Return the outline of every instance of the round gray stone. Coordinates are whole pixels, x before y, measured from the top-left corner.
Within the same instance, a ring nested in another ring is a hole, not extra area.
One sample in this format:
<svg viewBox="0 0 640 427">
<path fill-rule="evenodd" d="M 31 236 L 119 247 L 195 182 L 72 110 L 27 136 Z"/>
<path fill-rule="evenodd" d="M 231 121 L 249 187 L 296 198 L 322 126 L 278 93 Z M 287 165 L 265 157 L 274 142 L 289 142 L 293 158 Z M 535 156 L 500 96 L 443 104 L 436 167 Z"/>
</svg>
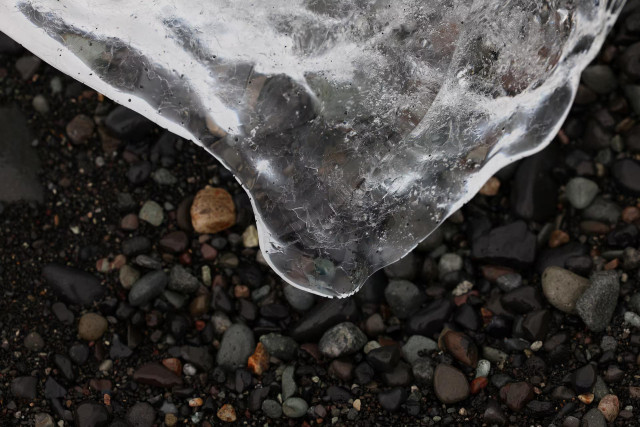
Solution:
<svg viewBox="0 0 640 427">
<path fill-rule="evenodd" d="M 331 358 L 337 358 L 344 355 L 352 354 L 362 349 L 367 342 L 367 337 L 357 326 L 350 322 L 344 322 L 333 327 L 324 333 L 319 342 L 319 349 L 322 354 Z"/>
<path fill-rule="evenodd" d="M 591 331 L 598 332 L 603 331 L 609 324 L 615 310 L 619 293 L 619 281 L 617 273 L 614 271 L 596 272 L 591 278 L 591 285 L 584 292 L 576 302 L 576 312 Z"/>
<path fill-rule="evenodd" d="M 290 418 L 298 418 L 303 417 L 306 413 L 308 409 L 308 405 L 306 401 L 300 398 L 292 397 L 286 400 L 285 400 L 282 406 L 282 411 L 284 415 Z"/>
<path fill-rule="evenodd" d="M 385 289 L 385 297 L 394 315 L 401 319 L 409 317 L 419 309 L 424 299 L 424 295 L 416 285 L 409 281 L 405 280 L 391 280 Z"/>
<path fill-rule="evenodd" d="M 266 399 L 262 404 L 262 410 L 266 416 L 272 419 L 279 419 L 282 415 L 282 408 L 280 404 L 276 401 L 271 399 Z"/>
<path fill-rule="evenodd" d="M 315 295 L 305 291 L 299 289 L 291 285 L 287 284 L 283 290 L 284 295 L 289 304 L 297 311 L 302 312 L 309 310 L 315 303 Z"/>
<path fill-rule="evenodd" d="M 423 357 L 421 354 L 426 355 L 438 349 L 437 343 L 433 339 L 418 335 L 414 335 L 410 337 L 402 348 L 402 352 L 404 359 L 412 365 Z"/>
<path fill-rule="evenodd" d="M 217 356 L 217 363 L 224 368 L 230 370 L 246 366 L 248 358 L 253 352 L 255 348 L 255 342 L 252 330 L 245 325 L 241 324 L 233 324 L 224 333 Z"/>
<path fill-rule="evenodd" d="M 577 177 L 570 180 L 566 186 L 565 191 L 567 198 L 573 207 L 577 209 L 583 209 L 589 206 L 599 191 L 598 185 L 594 182 L 588 179 L 581 177 Z"/>
</svg>

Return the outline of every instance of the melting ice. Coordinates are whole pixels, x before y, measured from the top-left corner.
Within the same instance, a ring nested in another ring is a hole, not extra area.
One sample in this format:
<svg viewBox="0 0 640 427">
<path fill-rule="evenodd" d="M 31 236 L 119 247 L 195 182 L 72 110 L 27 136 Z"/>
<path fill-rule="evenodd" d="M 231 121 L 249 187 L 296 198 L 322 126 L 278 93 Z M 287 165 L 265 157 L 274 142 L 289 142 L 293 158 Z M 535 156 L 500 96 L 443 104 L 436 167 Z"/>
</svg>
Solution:
<svg viewBox="0 0 640 427">
<path fill-rule="evenodd" d="M 234 173 L 251 197 L 257 220 L 262 251 L 272 267 L 289 283 L 327 297 L 353 294 L 373 272 L 401 258 L 478 191 L 485 181 L 504 165 L 542 149 L 558 131 L 573 100 L 581 71 L 595 56 L 624 2 L 616 0 L 261 0 L 178 0 L 0 0 L 0 29 L 52 65 L 168 129 L 203 146 Z"/>
</svg>

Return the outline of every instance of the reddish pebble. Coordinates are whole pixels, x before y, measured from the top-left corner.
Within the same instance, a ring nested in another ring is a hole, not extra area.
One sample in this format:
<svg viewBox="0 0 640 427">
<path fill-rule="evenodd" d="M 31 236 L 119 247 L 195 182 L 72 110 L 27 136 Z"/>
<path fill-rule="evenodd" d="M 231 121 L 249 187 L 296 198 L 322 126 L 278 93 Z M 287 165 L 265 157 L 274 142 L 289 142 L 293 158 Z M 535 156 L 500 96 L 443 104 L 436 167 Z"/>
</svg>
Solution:
<svg viewBox="0 0 640 427">
<path fill-rule="evenodd" d="M 638 207 L 632 206 L 631 207 L 627 207 L 623 210 L 621 218 L 626 223 L 632 223 L 638 221 L 640 218 L 640 210 Z"/>
<path fill-rule="evenodd" d="M 481 271 L 484 278 L 490 282 L 494 282 L 500 277 L 507 274 L 514 273 L 514 270 L 506 267 L 498 266 L 486 265 L 481 267 Z"/>
<path fill-rule="evenodd" d="M 245 299 L 250 297 L 250 291 L 248 287 L 244 285 L 238 285 L 234 287 L 234 296 L 237 298 L 241 298 Z"/>
<path fill-rule="evenodd" d="M 549 248 L 555 248 L 563 245 L 569 242 L 570 238 L 568 234 L 561 230 L 554 230 L 551 234 L 548 244 Z"/>
<path fill-rule="evenodd" d="M 188 252 L 182 253 L 179 258 L 179 262 L 183 265 L 191 265 L 192 261 L 192 259 L 191 255 Z"/>
<path fill-rule="evenodd" d="M 476 394 L 480 392 L 483 389 L 487 387 L 488 383 L 488 379 L 485 377 L 478 377 L 473 380 L 470 385 L 470 390 L 472 394 Z"/>
<path fill-rule="evenodd" d="M 248 367 L 255 375 L 260 375 L 269 368 L 269 355 L 262 343 L 259 342 L 256 347 L 254 353 L 249 357 L 248 362 Z"/>
<path fill-rule="evenodd" d="M 619 413 L 620 409 L 619 400 L 617 396 L 612 394 L 608 394 L 601 399 L 598 405 L 598 409 L 601 411 L 605 418 L 609 422 L 613 422 L 617 417 Z"/>
<path fill-rule="evenodd" d="M 123 230 L 132 231 L 137 230 L 139 226 L 139 220 L 137 215 L 133 213 L 131 213 L 122 218 L 120 225 Z"/>
<path fill-rule="evenodd" d="M 235 422 L 237 418 L 235 410 L 233 406 L 229 404 L 224 404 L 217 413 L 217 416 L 221 421 L 226 422 Z"/>
<path fill-rule="evenodd" d="M 205 322 L 201 320 L 197 320 L 195 323 L 195 327 L 197 331 L 201 331 L 206 327 L 206 323 Z"/>
<path fill-rule="evenodd" d="M 162 360 L 162 364 L 168 369 L 177 375 L 180 376 L 182 372 L 182 364 L 180 360 L 176 358 L 168 358 Z"/>
<path fill-rule="evenodd" d="M 618 267 L 620 263 L 618 259 L 617 258 L 610 261 L 604 265 L 604 270 L 614 270 Z"/>
<path fill-rule="evenodd" d="M 201 245 L 201 253 L 204 260 L 210 261 L 215 260 L 218 254 L 218 252 L 215 248 L 208 244 L 205 243 Z"/>
</svg>

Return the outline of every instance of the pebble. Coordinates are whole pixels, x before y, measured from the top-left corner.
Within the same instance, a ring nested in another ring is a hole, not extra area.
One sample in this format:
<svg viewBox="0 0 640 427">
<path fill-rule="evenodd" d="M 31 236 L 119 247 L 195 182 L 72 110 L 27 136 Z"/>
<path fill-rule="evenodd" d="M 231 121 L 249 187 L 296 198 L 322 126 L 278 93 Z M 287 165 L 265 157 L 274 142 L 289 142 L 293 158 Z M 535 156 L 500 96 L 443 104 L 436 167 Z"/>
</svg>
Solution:
<svg viewBox="0 0 640 427">
<path fill-rule="evenodd" d="M 543 221 L 554 215 L 556 211 L 557 185 L 550 172 L 557 162 L 558 156 L 551 145 L 550 147 L 537 154 L 527 158 L 520 162 L 511 184 L 511 204 L 512 208 L 518 216 L 527 220 Z"/>
<path fill-rule="evenodd" d="M 445 330 L 440 336 L 439 341 L 439 347 L 450 354 L 457 360 L 467 366 L 474 367 L 477 365 L 478 355 L 478 350 L 476 345 L 468 336 L 461 332 L 449 330 Z"/>
<path fill-rule="evenodd" d="M 137 402 L 132 406 L 131 406 L 127 412 L 126 416 L 126 420 L 129 426 L 134 427 L 152 427 L 154 424 L 156 414 L 154 409 L 149 403 L 145 402 Z"/>
<path fill-rule="evenodd" d="M 39 333 L 35 332 L 30 332 L 25 338 L 23 343 L 26 348 L 31 351 L 35 352 L 39 352 L 44 348 L 45 344 L 43 339 Z"/>
<path fill-rule="evenodd" d="M 45 413 L 37 413 L 34 418 L 34 421 L 35 427 L 55 427 L 56 423 L 55 425 L 53 418 L 49 414 Z"/>
<path fill-rule="evenodd" d="M 615 162 L 610 169 L 614 180 L 624 191 L 634 195 L 640 195 L 640 162 L 632 159 L 622 159 Z"/>
<path fill-rule="evenodd" d="M 217 411 L 217 416 L 221 421 L 231 423 L 236 421 L 237 417 L 235 409 L 231 404 L 225 404 Z"/>
<path fill-rule="evenodd" d="M 573 314 L 576 310 L 575 306 L 578 299 L 592 283 L 588 280 L 568 270 L 558 267 L 552 266 L 545 269 L 541 278 L 543 293 L 551 305 L 560 310 L 566 313 Z"/>
<path fill-rule="evenodd" d="M 272 419 L 277 419 L 281 418 L 283 412 L 282 407 L 277 401 L 271 399 L 267 399 L 262 402 L 261 408 L 264 413 L 268 417 Z"/>
<path fill-rule="evenodd" d="M 536 252 L 536 238 L 534 234 L 529 231 L 525 222 L 521 221 L 517 221 L 510 224 L 492 229 L 489 233 L 478 236 L 472 242 L 472 257 L 481 262 L 492 263 L 520 268 L 526 268 L 534 263 Z"/>
<path fill-rule="evenodd" d="M 336 358 L 355 353 L 362 349 L 367 342 L 367 336 L 356 326 L 350 322 L 343 322 L 331 328 L 325 332 L 318 343 L 318 347 L 321 353 L 327 357 L 332 358 Z"/>
<path fill-rule="evenodd" d="M 586 364 L 586 365 L 574 371 L 571 375 L 571 380 L 573 387 L 577 394 L 591 393 L 596 382 L 597 374 L 596 367 L 592 364 Z"/>
<path fill-rule="evenodd" d="M 16 69 L 20 75 L 23 80 L 28 80 L 32 78 L 37 71 L 40 66 L 42 62 L 38 57 L 31 55 L 21 56 L 15 63 Z"/>
<path fill-rule="evenodd" d="M 475 376 L 476 378 L 481 377 L 488 377 L 490 372 L 491 364 L 488 360 L 484 359 L 480 359 L 477 363 L 476 371 Z"/>
<path fill-rule="evenodd" d="M 165 185 L 169 186 L 177 184 L 177 178 L 168 170 L 164 168 L 160 168 L 151 173 L 152 178 L 158 185 Z"/>
<path fill-rule="evenodd" d="M 309 292 L 304 291 L 293 286 L 287 283 L 283 288 L 283 292 L 286 300 L 291 305 L 293 309 L 299 312 L 303 312 L 307 311 L 312 308 L 315 303 L 315 295 Z"/>
<path fill-rule="evenodd" d="M 526 382 L 519 382 L 515 383 L 509 383 L 500 388 L 500 396 L 503 401 L 512 411 L 517 412 L 523 409 L 525 405 L 531 401 L 534 397 L 534 390 L 532 385 Z"/>
<path fill-rule="evenodd" d="M 613 422 L 617 417 L 620 411 L 620 407 L 619 400 L 617 396 L 612 394 L 608 394 L 602 398 L 598 404 L 598 408 L 602 413 L 605 419 L 609 422 Z"/>
<path fill-rule="evenodd" d="M 635 328 L 640 328 L 640 315 L 630 311 L 628 311 L 624 313 L 624 323 L 631 326 Z"/>
<path fill-rule="evenodd" d="M 167 285 L 168 278 L 165 272 L 161 270 L 148 273 L 134 283 L 129 293 L 128 298 L 129 303 L 133 306 L 139 306 L 144 305 L 150 302 L 161 294 Z"/>
<path fill-rule="evenodd" d="M 15 378 L 11 381 L 11 392 L 15 397 L 20 398 L 28 399 L 32 400 L 36 398 L 37 394 L 37 378 L 30 376 L 23 376 Z"/>
<path fill-rule="evenodd" d="M 152 245 L 151 241 L 148 237 L 144 236 L 135 236 L 122 242 L 122 251 L 124 255 L 129 256 L 133 256 L 146 253 L 150 250 Z"/>
<path fill-rule="evenodd" d="M 242 235 L 243 246 L 246 248 L 254 248 L 259 246 L 258 233 L 257 229 L 255 225 L 249 225 L 245 230 Z"/>
<path fill-rule="evenodd" d="M 286 366 L 282 374 L 281 382 L 282 386 L 282 399 L 285 400 L 295 395 L 297 390 L 297 386 L 294 378 L 295 370 L 294 366 Z"/>
<path fill-rule="evenodd" d="M 291 329 L 291 336 L 299 342 L 308 342 L 320 338 L 325 331 L 338 323 L 350 320 L 356 320 L 359 316 L 359 310 L 354 298 L 346 298 L 342 299 L 325 299 L 304 314 L 296 326 Z"/>
<path fill-rule="evenodd" d="M 295 340 L 289 337 L 276 333 L 270 333 L 261 336 L 259 340 L 267 350 L 268 354 L 281 360 L 286 361 L 295 360 L 299 346 Z"/>
<path fill-rule="evenodd" d="M 81 114 L 76 116 L 67 124 L 66 128 L 66 132 L 68 136 L 72 143 L 77 145 L 86 143 L 90 139 L 93 134 L 95 127 L 94 121 L 90 117 Z"/>
<path fill-rule="evenodd" d="M 617 78 L 609 65 L 591 65 L 584 70 L 581 76 L 581 78 L 585 85 L 598 94 L 605 95 L 613 91 L 617 88 Z"/>
<path fill-rule="evenodd" d="M 74 422 L 77 427 L 104 427 L 108 426 L 110 416 L 108 410 L 104 405 L 90 401 L 86 401 L 79 404 L 76 408 L 74 414 Z"/>
<path fill-rule="evenodd" d="M 306 413 L 308 409 L 308 405 L 306 401 L 300 398 L 296 397 L 291 397 L 284 401 L 282 405 L 282 411 L 284 415 L 290 418 L 298 418 L 303 417 Z"/>
<path fill-rule="evenodd" d="M 164 215 L 163 208 L 159 204 L 154 201 L 149 200 L 144 203 L 138 214 L 139 219 L 148 223 L 156 227 L 160 226 L 164 219 Z"/>
<path fill-rule="evenodd" d="M 598 332 L 603 330 L 608 326 L 610 322 L 616 307 L 620 287 L 617 272 L 613 271 L 595 273 L 591 278 L 591 284 L 578 299 L 576 303 L 576 312 L 591 331 Z"/>
<path fill-rule="evenodd" d="M 407 400 L 407 393 L 405 389 L 401 387 L 397 387 L 389 390 L 378 392 L 378 400 L 383 409 L 390 412 L 394 412 L 398 410 L 402 404 Z"/>
<path fill-rule="evenodd" d="M 88 305 L 100 299 L 106 290 L 100 285 L 100 281 L 92 275 L 81 270 L 56 264 L 49 264 L 42 269 L 42 275 L 46 281 L 58 296 L 71 304 Z"/>
<path fill-rule="evenodd" d="M 186 269 L 176 263 L 171 269 L 169 277 L 168 288 L 174 291 L 186 294 L 193 294 L 199 289 L 200 285 L 199 280 Z"/>
<path fill-rule="evenodd" d="M 214 234 L 226 229 L 234 225 L 236 220 L 235 206 L 231 195 L 224 189 L 207 186 L 196 194 L 192 203 L 190 211 L 192 224 L 195 231 L 201 234 Z"/>
<path fill-rule="evenodd" d="M 404 256 L 404 257 L 392 264 L 384 268 L 384 272 L 389 279 L 394 279 L 413 280 L 416 274 L 417 266 L 416 262 L 416 258 L 412 251 Z"/>
<path fill-rule="evenodd" d="M 433 386 L 436 396 L 443 404 L 453 404 L 466 399 L 469 395 L 470 391 L 468 382 L 464 374 L 456 368 L 446 364 L 441 363 L 436 368 L 434 373 Z"/>
<path fill-rule="evenodd" d="M 425 298 L 424 293 L 413 283 L 407 280 L 391 280 L 385 289 L 385 297 L 394 315 L 401 319 L 406 318 L 415 313 L 420 307 Z"/>
<path fill-rule="evenodd" d="M 129 265 L 125 265 L 119 269 L 119 280 L 121 284 L 124 289 L 129 290 L 133 285 L 140 277 L 140 272 L 131 266 Z"/>
<path fill-rule="evenodd" d="M 189 244 L 189 239 L 187 235 L 184 231 L 173 231 L 163 236 L 159 242 L 160 247 L 164 250 L 172 253 L 177 254 L 182 252 L 186 250 Z"/>
<path fill-rule="evenodd" d="M 133 374 L 133 380 L 139 383 L 158 387 L 169 388 L 182 385 L 183 383 L 180 377 L 159 363 L 152 362 L 143 365 L 136 369 Z"/>
<path fill-rule="evenodd" d="M 225 332 L 222 339 L 220 347 L 217 354 L 217 364 L 226 369 L 230 370 L 246 366 L 248 360 L 255 348 L 255 343 L 252 330 L 245 325 L 241 324 L 232 324 Z"/>
<path fill-rule="evenodd" d="M 43 115 L 45 115 L 49 113 L 50 109 L 49 104 L 47 100 L 43 95 L 39 94 L 33 98 L 32 105 L 34 109 L 34 110 Z"/>
<path fill-rule="evenodd" d="M 573 207 L 577 209 L 584 209 L 590 205 L 599 191 L 598 185 L 594 182 L 588 179 L 581 177 L 577 177 L 572 179 L 566 184 L 565 193 L 567 198 Z"/>
<path fill-rule="evenodd" d="M 420 311 L 409 317 L 405 325 L 407 333 L 413 335 L 421 335 L 430 337 L 442 330 L 443 326 L 453 311 L 454 303 L 447 299 L 442 299 L 433 301 Z"/>
<path fill-rule="evenodd" d="M 401 356 L 401 351 L 396 345 L 390 345 L 373 349 L 366 353 L 366 361 L 378 372 L 386 372 L 390 371 L 397 366 Z"/>
<path fill-rule="evenodd" d="M 418 335 L 412 335 L 402 347 L 402 354 L 405 360 L 412 365 L 418 360 L 434 351 L 438 350 L 438 345 L 433 339 Z"/>
<path fill-rule="evenodd" d="M 430 385 L 433 383 L 434 371 L 431 360 L 426 358 L 421 358 L 414 361 L 412 365 L 412 373 L 416 381 L 421 384 Z"/>
<path fill-rule="evenodd" d="M 137 161 L 131 164 L 127 172 L 127 178 L 131 184 L 136 185 L 140 185 L 146 182 L 149 177 L 151 173 L 152 166 L 150 162 L 146 161 Z"/>
<path fill-rule="evenodd" d="M 78 334 L 80 338 L 89 341 L 95 341 L 101 338 L 108 328 L 108 321 L 102 316 L 95 313 L 86 313 L 80 318 L 78 326 Z"/>
<path fill-rule="evenodd" d="M 590 220 L 602 222 L 607 222 L 611 224 L 616 224 L 621 215 L 622 211 L 620 207 L 613 202 L 597 196 L 592 203 L 582 212 L 582 218 L 585 220 Z"/>
<path fill-rule="evenodd" d="M 517 273 L 508 273 L 501 276 L 496 279 L 496 285 L 504 292 L 509 292 L 518 288 L 522 285 L 522 276 Z"/>
<path fill-rule="evenodd" d="M 438 264 L 438 271 L 441 278 L 445 275 L 451 273 L 456 272 L 462 270 L 463 266 L 463 260 L 461 256 L 457 254 L 453 253 L 444 253 L 440 258 Z"/>
<path fill-rule="evenodd" d="M 606 427 L 607 423 L 605 418 L 601 411 L 597 408 L 591 408 L 582 418 L 581 427 Z"/>
</svg>

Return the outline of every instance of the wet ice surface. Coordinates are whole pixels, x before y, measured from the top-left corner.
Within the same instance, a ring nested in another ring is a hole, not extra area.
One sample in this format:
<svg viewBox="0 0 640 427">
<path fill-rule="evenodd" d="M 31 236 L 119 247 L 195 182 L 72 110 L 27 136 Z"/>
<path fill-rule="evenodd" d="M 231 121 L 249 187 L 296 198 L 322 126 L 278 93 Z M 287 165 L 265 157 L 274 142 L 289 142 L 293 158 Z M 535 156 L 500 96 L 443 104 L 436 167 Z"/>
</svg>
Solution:
<svg viewBox="0 0 640 427">
<path fill-rule="evenodd" d="M 399 0 L 392 2 L 352 0 L 231 0 L 176 2 L 171 0 L 92 1 L 88 0 L 0 0 L 0 28 L 52 65 L 176 133 L 202 145 L 232 171 L 252 197 L 264 257 L 286 281 L 321 295 L 344 296 L 354 293 L 373 272 L 401 258 L 478 191 L 485 181 L 503 166 L 544 147 L 559 129 L 573 98 L 581 71 L 597 52 L 624 1 L 580 0 Z"/>
</svg>

